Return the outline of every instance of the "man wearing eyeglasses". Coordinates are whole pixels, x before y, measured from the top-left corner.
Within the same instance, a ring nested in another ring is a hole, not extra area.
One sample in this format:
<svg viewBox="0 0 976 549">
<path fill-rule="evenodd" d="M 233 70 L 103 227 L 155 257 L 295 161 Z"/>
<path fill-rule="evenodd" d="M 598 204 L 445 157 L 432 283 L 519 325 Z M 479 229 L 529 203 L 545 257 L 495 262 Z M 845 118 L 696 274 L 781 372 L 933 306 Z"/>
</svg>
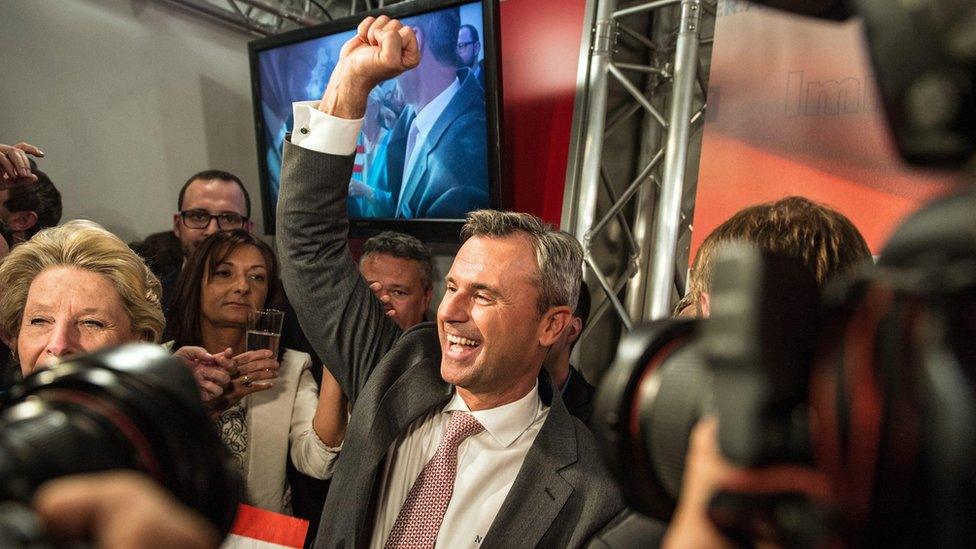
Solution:
<svg viewBox="0 0 976 549">
<path fill-rule="evenodd" d="M 483 67 L 483 59 L 479 61 L 479 56 L 481 49 L 480 35 L 475 27 L 469 24 L 464 24 L 459 29 L 457 47 L 457 51 L 460 64 L 460 67 L 470 69 L 471 75 L 475 77 L 484 89 L 485 82 Z"/>
<path fill-rule="evenodd" d="M 180 190 L 178 205 L 179 210 L 173 217 L 173 230 L 180 243 L 185 255 L 190 255 L 197 245 L 211 235 L 221 230 L 229 230 L 242 228 L 250 232 L 253 228 L 253 222 L 250 218 L 250 198 L 240 179 L 229 172 L 218 170 L 206 170 L 190 177 Z"/>
</svg>

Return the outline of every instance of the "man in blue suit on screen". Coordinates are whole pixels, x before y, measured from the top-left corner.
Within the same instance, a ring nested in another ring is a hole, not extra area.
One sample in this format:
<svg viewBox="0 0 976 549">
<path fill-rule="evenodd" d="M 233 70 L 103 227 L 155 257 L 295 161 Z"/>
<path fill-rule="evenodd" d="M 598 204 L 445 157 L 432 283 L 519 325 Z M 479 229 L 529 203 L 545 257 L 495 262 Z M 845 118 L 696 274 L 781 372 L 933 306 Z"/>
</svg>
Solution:
<svg viewBox="0 0 976 549">
<path fill-rule="evenodd" d="M 457 39 L 461 19 L 457 9 L 448 9 L 412 18 L 406 22 L 414 29 L 421 52 L 421 64 L 397 77 L 397 84 L 406 105 L 380 146 L 386 161 L 374 163 L 364 182 L 350 182 L 350 196 L 364 199 L 363 211 L 369 217 L 424 218 L 463 218 L 468 211 L 489 206 L 487 163 L 487 127 L 484 95 L 480 84 L 467 69 L 458 70 Z"/>
</svg>

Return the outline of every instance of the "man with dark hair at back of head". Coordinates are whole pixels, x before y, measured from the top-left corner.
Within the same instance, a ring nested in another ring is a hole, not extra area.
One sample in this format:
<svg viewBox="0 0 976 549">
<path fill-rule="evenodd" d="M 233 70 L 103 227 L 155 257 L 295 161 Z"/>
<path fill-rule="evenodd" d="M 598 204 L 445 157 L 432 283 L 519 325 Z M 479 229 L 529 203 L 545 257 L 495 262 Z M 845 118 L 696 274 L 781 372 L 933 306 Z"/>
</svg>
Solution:
<svg viewBox="0 0 976 549">
<path fill-rule="evenodd" d="M 35 184 L 0 190 L 0 220 L 4 221 L 12 234 L 14 245 L 27 241 L 40 230 L 58 225 L 62 215 L 62 205 L 61 194 L 46 174 L 37 168 L 33 161 L 30 160 L 31 172 L 38 178 Z"/>
<path fill-rule="evenodd" d="M 561 392 L 564 401 L 570 413 L 585 423 L 589 423 L 592 413 L 595 388 L 583 376 L 581 372 L 570 364 L 570 356 L 586 326 L 589 317 L 591 300 L 587 284 L 582 281 L 576 307 L 572 318 L 557 341 L 549 349 L 542 367 L 551 375 L 553 386 Z"/>
<path fill-rule="evenodd" d="M 366 183 L 351 179 L 348 196 L 364 199 L 367 209 L 377 217 L 458 219 L 469 211 L 488 205 L 488 194 L 483 184 L 487 179 L 487 160 L 484 152 L 487 144 L 485 100 L 481 85 L 469 72 L 458 70 L 458 36 L 461 16 L 458 8 L 449 8 L 411 18 L 408 23 L 415 32 L 421 58 L 418 66 L 397 76 L 396 80 L 406 105 L 383 142 L 388 159 L 368 176 Z"/>
<path fill-rule="evenodd" d="M 415 237 L 401 233 L 386 231 L 367 240 L 359 262 L 360 270 L 374 294 L 378 297 L 385 307 L 387 316 L 391 317 L 401 328 L 405 330 L 423 321 L 432 297 L 433 275 L 433 266 L 430 252 L 426 245 Z"/>
<path fill-rule="evenodd" d="M 484 82 L 483 59 L 479 61 L 479 55 L 481 51 L 481 47 L 480 37 L 477 29 L 473 26 L 469 24 L 465 24 L 460 27 L 457 42 L 457 51 L 461 67 L 470 69 L 471 73 L 479 82 L 484 89 Z"/>
<path fill-rule="evenodd" d="M 871 253 L 862 235 L 848 218 L 836 210 L 801 197 L 793 196 L 773 202 L 751 206 L 739 211 L 708 235 L 697 252 L 690 272 L 687 293 L 675 308 L 675 315 L 685 317 L 708 317 L 710 313 L 710 296 L 709 289 L 716 252 L 729 242 L 746 242 L 754 244 L 763 251 L 796 258 L 809 268 L 821 287 L 832 278 L 871 258 Z"/>
<path fill-rule="evenodd" d="M 2 339 L 0 339 L 0 403 L 4 402 L 6 398 L 7 389 L 20 378 L 20 368 L 10 360 L 11 356 L 10 349 Z M 13 240 L 13 236 L 4 222 L 0 219 L 0 261 L 10 252 Z"/>
</svg>

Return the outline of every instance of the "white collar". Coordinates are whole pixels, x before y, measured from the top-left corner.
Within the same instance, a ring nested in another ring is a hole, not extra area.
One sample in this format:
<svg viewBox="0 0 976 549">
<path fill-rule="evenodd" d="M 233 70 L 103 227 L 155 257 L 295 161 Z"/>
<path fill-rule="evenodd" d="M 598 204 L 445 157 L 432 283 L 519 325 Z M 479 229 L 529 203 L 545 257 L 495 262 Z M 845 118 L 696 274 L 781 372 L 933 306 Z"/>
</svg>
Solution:
<svg viewBox="0 0 976 549">
<path fill-rule="evenodd" d="M 472 412 L 456 390 L 453 397 L 443 409 L 441 413 L 447 413 L 458 410 L 470 413 L 500 445 L 507 447 L 514 443 L 536 420 L 544 407 L 538 393 L 538 380 L 532 389 L 524 396 L 518 400 L 504 405 L 489 409 Z"/>
<path fill-rule="evenodd" d="M 416 114 L 413 123 L 417 128 L 418 132 L 418 143 L 421 142 L 419 137 L 427 134 L 450 102 L 461 86 L 459 81 L 456 77 L 451 85 L 446 88 L 441 93 L 428 103 Z"/>
</svg>

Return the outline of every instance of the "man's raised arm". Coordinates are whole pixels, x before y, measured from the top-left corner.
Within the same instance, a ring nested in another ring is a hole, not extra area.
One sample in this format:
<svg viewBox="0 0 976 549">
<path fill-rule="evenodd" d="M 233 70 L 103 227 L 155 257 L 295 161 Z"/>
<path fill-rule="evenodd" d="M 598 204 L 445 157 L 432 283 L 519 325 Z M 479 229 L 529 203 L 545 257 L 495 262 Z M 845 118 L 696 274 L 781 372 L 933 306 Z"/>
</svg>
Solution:
<svg viewBox="0 0 976 549">
<path fill-rule="evenodd" d="M 277 216 L 278 227 L 277 238 L 282 265 L 282 280 L 307 337 L 351 400 L 355 400 L 372 369 L 400 334 L 399 328 L 384 314 L 383 307 L 368 288 L 348 252 L 347 192 L 353 166 L 355 145 L 370 90 L 381 82 L 418 65 L 420 56 L 413 30 L 385 16 L 363 20 L 356 35 L 345 44 L 322 101 L 316 106 L 295 104 L 295 121 L 291 142 L 285 141 Z"/>
</svg>

